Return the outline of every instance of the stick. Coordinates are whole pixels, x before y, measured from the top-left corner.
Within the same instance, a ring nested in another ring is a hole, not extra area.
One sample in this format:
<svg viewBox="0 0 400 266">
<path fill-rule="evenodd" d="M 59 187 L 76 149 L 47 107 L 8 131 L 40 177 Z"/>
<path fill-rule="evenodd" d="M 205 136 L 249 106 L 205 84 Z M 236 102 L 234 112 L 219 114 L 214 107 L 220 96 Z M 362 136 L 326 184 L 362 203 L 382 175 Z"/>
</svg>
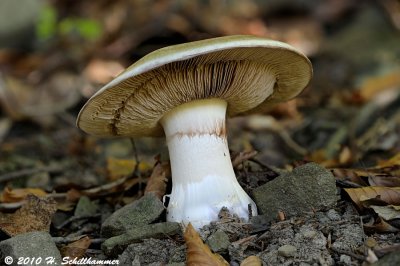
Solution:
<svg viewBox="0 0 400 266">
<path fill-rule="evenodd" d="M 24 169 L 13 172 L 8 173 L 6 174 L 0 175 L 0 183 L 5 182 L 6 182 L 22 177 L 38 173 L 45 172 L 50 172 L 48 173 L 54 172 L 58 172 L 62 171 L 65 167 L 55 166 L 44 166 L 46 167 L 42 167 L 30 169 Z"/>
</svg>

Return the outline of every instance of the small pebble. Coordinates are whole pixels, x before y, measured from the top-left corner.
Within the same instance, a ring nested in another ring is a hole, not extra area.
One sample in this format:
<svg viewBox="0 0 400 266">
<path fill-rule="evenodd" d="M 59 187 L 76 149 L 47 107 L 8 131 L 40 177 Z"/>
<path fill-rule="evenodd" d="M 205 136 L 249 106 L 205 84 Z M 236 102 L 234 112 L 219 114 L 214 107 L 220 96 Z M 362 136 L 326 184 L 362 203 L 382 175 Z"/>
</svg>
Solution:
<svg viewBox="0 0 400 266">
<path fill-rule="evenodd" d="M 317 232 L 312 230 L 311 230 L 304 232 L 303 235 L 305 238 L 309 238 L 310 239 L 314 238 L 317 234 Z"/>
<path fill-rule="evenodd" d="M 218 230 L 208 238 L 206 242 L 213 252 L 226 252 L 230 244 L 229 238 L 227 234 L 221 230 Z"/>
<path fill-rule="evenodd" d="M 295 246 L 291 245 L 284 245 L 279 248 L 278 249 L 278 254 L 284 257 L 294 257 L 297 251 L 297 248 Z"/>
<path fill-rule="evenodd" d="M 334 209 L 330 209 L 326 214 L 327 217 L 332 221 L 338 221 L 342 219 L 340 214 Z"/>
<path fill-rule="evenodd" d="M 344 255 L 344 254 L 340 256 L 340 262 L 344 264 L 345 265 L 351 265 L 351 257 L 347 255 Z"/>
</svg>

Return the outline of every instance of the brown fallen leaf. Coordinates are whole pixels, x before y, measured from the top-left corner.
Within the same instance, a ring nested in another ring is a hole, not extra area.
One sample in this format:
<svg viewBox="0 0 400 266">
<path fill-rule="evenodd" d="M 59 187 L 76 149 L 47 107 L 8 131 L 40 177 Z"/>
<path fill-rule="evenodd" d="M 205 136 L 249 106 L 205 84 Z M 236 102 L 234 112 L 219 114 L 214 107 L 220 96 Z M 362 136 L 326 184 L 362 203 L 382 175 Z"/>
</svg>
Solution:
<svg viewBox="0 0 400 266">
<path fill-rule="evenodd" d="M 373 167 L 362 169 L 331 168 L 331 170 L 337 179 L 354 183 L 363 186 L 367 186 L 367 185 L 379 187 L 400 187 L 400 154 L 396 154 L 395 156 L 387 160 L 383 161 L 379 161 L 377 165 Z M 368 183 L 365 181 L 368 180 Z"/>
<path fill-rule="evenodd" d="M 162 163 L 158 161 L 155 166 L 151 175 L 147 183 L 144 194 L 153 193 L 160 199 L 164 196 L 166 192 L 167 182 L 171 175 L 170 164 L 167 162 Z"/>
<path fill-rule="evenodd" d="M 399 229 L 394 227 L 388 223 L 383 219 L 382 218 L 378 218 L 376 222 L 372 225 L 370 225 L 364 224 L 364 228 L 367 233 L 393 233 L 398 232 L 400 231 Z"/>
<path fill-rule="evenodd" d="M 351 164 L 356 157 L 351 149 L 347 146 L 339 147 L 342 146 L 332 140 L 331 145 L 327 145 L 325 148 L 316 150 L 312 152 L 306 156 L 307 160 L 316 162 L 328 168 L 334 168 L 342 166 Z M 332 138 L 334 141 L 335 139 L 333 136 Z M 338 135 L 343 133 L 339 132 Z"/>
<path fill-rule="evenodd" d="M 394 187 L 400 187 L 400 176 L 396 176 L 378 175 L 371 175 L 369 176 L 368 177 L 368 181 L 371 186 Z"/>
<path fill-rule="evenodd" d="M 364 209 L 363 202 L 372 199 L 377 199 L 384 202 L 388 204 L 396 205 L 400 205 L 400 187 L 362 187 L 360 188 L 346 188 L 344 189 L 353 201 L 360 209 Z"/>
<path fill-rule="evenodd" d="M 49 232 L 50 229 L 51 219 L 53 215 L 57 209 L 57 203 L 52 199 L 41 199 L 33 195 L 28 195 L 26 198 L 26 203 L 19 209 L 15 213 L 11 214 L 0 214 L 0 229 L 8 235 L 13 236 L 24 233 L 36 231 L 44 231 Z"/>
<path fill-rule="evenodd" d="M 377 206 L 371 205 L 370 208 L 371 208 L 382 218 L 387 221 L 395 219 L 400 219 L 400 206 L 389 205 L 387 206 Z"/>
<path fill-rule="evenodd" d="M 368 185 L 366 181 L 363 180 L 362 176 L 361 176 L 353 169 L 335 168 L 331 169 L 331 170 L 336 179 L 339 180 L 356 184 L 362 186 L 366 186 Z"/>
<path fill-rule="evenodd" d="M 260 258 L 256 256 L 250 256 L 246 258 L 246 259 L 241 262 L 240 266 L 261 266 L 262 264 L 262 262 Z"/>
<path fill-rule="evenodd" d="M 107 166 L 108 178 L 113 181 L 123 177 L 128 176 L 132 174 L 136 166 L 137 162 L 134 160 L 126 159 L 108 158 L 107 161 Z M 138 167 L 139 171 L 143 172 L 146 171 L 152 167 L 148 164 L 144 162 L 140 162 Z"/>
<path fill-rule="evenodd" d="M 84 236 L 78 240 L 69 244 L 68 245 L 61 248 L 61 253 L 62 257 L 69 257 L 70 260 L 82 258 L 85 254 L 91 243 L 91 239 L 87 236 Z"/>
<path fill-rule="evenodd" d="M 8 187 L 5 187 L 3 192 L 0 197 L 0 201 L 6 203 L 8 203 L 19 202 L 23 200 L 30 194 L 35 195 L 39 197 L 43 197 L 47 195 L 47 194 L 44 190 L 37 188 L 30 188 L 12 189 Z"/>
<path fill-rule="evenodd" d="M 184 236 L 187 247 L 187 265 L 191 266 L 192 265 L 216 266 L 229 265 L 229 263 L 224 260 L 220 255 L 212 253 L 209 247 L 205 245 L 199 235 L 195 230 L 190 222 L 186 228 Z"/>
<path fill-rule="evenodd" d="M 378 168 L 382 168 L 391 167 L 396 166 L 394 165 L 400 166 L 400 152 L 398 153 L 389 159 L 387 160 L 380 160 L 377 165 Z"/>
<path fill-rule="evenodd" d="M 362 83 L 360 88 L 358 92 L 363 100 L 366 102 L 374 98 L 379 94 L 387 90 L 396 90 L 400 81 L 400 69 L 395 69 L 393 70 L 376 76 L 372 76 L 365 79 Z"/>
</svg>

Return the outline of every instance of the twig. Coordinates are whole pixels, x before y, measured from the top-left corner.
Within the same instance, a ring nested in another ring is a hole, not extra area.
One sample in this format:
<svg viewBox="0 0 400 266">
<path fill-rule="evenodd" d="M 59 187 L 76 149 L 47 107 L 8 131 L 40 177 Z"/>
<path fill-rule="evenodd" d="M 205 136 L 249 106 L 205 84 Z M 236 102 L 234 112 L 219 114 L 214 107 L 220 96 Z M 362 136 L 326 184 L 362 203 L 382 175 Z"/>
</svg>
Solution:
<svg viewBox="0 0 400 266">
<path fill-rule="evenodd" d="M 130 140 L 132 147 L 134 155 L 134 157 L 136 161 L 135 172 L 137 171 L 139 163 L 139 158 L 137 149 L 134 138 L 130 138 Z"/>
<path fill-rule="evenodd" d="M 81 236 L 77 236 L 69 237 L 71 236 L 61 237 L 52 237 L 52 240 L 57 244 L 66 244 L 77 241 L 84 237 L 86 237 L 86 235 L 79 235 Z"/>
<path fill-rule="evenodd" d="M 258 152 L 254 150 L 252 150 L 250 151 L 240 152 L 237 154 L 233 156 L 232 161 L 232 166 L 235 168 L 242 164 L 243 163 L 247 160 L 251 159 L 252 158 L 258 154 Z"/>
<path fill-rule="evenodd" d="M 21 202 L 9 203 L 1 203 L 0 206 L 0 211 L 12 211 L 17 209 L 21 207 L 25 202 L 26 201 L 19 201 Z"/>
<path fill-rule="evenodd" d="M 307 154 L 308 153 L 307 149 L 304 148 L 297 143 L 292 139 L 290 135 L 285 129 L 281 128 L 281 129 L 277 131 L 278 134 L 288 147 L 290 148 L 298 154 L 303 156 Z"/>
<path fill-rule="evenodd" d="M 139 183 L 138 181 L 139 191 L 143 190 L 142 189 L 142 183 L 141 176 L 139 172 L 139 166 L 140 162 L 136 145 L 134 138 L 130 138 L 130 140 L 132 147 L 134 155 L 134 156 L 136 163 L 133 171 L 133 175 L 137 177 L 139 177 Z"/>
<path fill-rule="evenodd" d="M 110 183 L 89 189 L 83 190 L 79 192 L 83 195 L 85 195 L 90 197 L 93 196 L 100 196 L 101 192 L 109 190 L 122 184 L 128 179 L 128 177 L 124 177 L 124 178 L 119 179 Z M 0 210 L 4 210 L 11 211 L 19 208 L 26 202 L 24 201 L 19 201 L 21 202 L 9 203 L 0 203 Z M 67 193 L 53 193 L 46 195 L 44 198 L 62 199 L 67 197 Z"/>
<path fill-rule="evenodd" d="M 44 166 L 46 167 L 42 167 L 30 169 L 24 169 L 13 172 L 8 173 L 6 174 L 0 175 L 0 183 L 9 181 L 22 177 L 38 173 L 45 172 L 49 172 L 49 173 L 62 171 L 65 167 L 57 166 Z"/>
<path fill-rule="evenodd" d="M 89 189 L 87 189 L 82 191 L 81 190 L 82 194 L 89 196 L 95 194 L 99 194 L 100 192 L 109 190 L 114 187 L 118 186 L 124 183 L 128 178 L 129 177 L 124 177 L 110 183 Z"/>
<path fill-rule="evenodd" d="M 84 237 L 86 237 L 86 235 L 79 235 L 81 236 L 68 237 L 70 236 L 62 237 L 52 237 L 52 240 L 57 244 L 69 244 L 69 243 L 77 241 Z M 105 241 L 105 238 L 97 238 L 95 239 L 91 239 L 91 244 L 95 244 L 102 243 Z"/>
<path fill-rule="evenodd" d="M 74 222 L 75 221 L 86 219 L 94 218 L 99 217 L 102 215 L 100 214 L 95 214 L 93 215 L 87 215 L 73 216 L 68 219 L 61 224 L 55 227 L 59 230 L 70 223 Z"/>
<path fill-rule="evenodd" d="M 334 251 L 334 252 L 344 254 L 354 258 L 358 260 L 360 260 L 364 261 L 366 258 L 365 256 L 356 254 L 350 251 L 340 249 L 333 247 L 330 248 Z"/>
</svg>

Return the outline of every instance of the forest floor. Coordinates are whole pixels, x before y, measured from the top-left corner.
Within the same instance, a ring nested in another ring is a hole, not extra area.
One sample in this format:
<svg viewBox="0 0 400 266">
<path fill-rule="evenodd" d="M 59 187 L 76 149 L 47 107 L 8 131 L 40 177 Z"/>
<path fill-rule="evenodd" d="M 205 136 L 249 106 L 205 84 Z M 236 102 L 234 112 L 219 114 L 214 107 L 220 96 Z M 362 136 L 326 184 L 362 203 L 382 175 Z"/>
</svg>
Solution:
<svg viewBox="0 0 400 266">
<path fill-rule="evenodd" d="M 221 259 L 209 252 L 208 247 L 232 265 L 258 265 L 255 256 L 267 265 L 399 265 L 400 243 L 400 47 L 399 4 L 395 1 L 367 2 L 360 4 L 354 0 L 341 5 L 330 0 L 328 4 L 286 6 L 278 3 L 261 4 L 251 1 L 235 1 L 221 16 L 217 16 L 223 7 L 216 4 L 195 1 L 177 6 L 171 0 L 152 5 L 139 1 L 131 6 L 123 1 L 67 4 L 64 0 L 41 9 L 40 24 L 36 25 L 36 34 L 43 34 L 29 43 L 19 40 L 19 49 L 0 48 L 0 189 L 0 260 L 10 256 L 69 258 L 118 259 L 120 265 L 179 265 L 190 259 L 224 265 Z M 80 109 L 90 96 L 124 68 L 152 50 L 171 44 L 230 34 L 257 34 L 284 41 L 300 48 L 312 61 L 314 72 L 312 82 L 300 96 L 259 115 L 228 119 L 228 141 L 236 174 L 241 185 L 259 205 L 260 215 L 244 222 L 222 209 L 219 220 L 200 230 L 201 242 L 195 233 L 173 223 L 167 223 L 162 198 L 172 189 L 165 139 L 103 139 L 90 136 L 76 128 L 75 121 Z M 278 189 L 283 184 L 298 184 L 284 193 Z M 308 200 L 292 202 L 284 194 Z M 44 243 L 40 251 L 34 244 L 41 237 Z M 26 243 L 34 243 L 30 251 Z"/>
</svg>

